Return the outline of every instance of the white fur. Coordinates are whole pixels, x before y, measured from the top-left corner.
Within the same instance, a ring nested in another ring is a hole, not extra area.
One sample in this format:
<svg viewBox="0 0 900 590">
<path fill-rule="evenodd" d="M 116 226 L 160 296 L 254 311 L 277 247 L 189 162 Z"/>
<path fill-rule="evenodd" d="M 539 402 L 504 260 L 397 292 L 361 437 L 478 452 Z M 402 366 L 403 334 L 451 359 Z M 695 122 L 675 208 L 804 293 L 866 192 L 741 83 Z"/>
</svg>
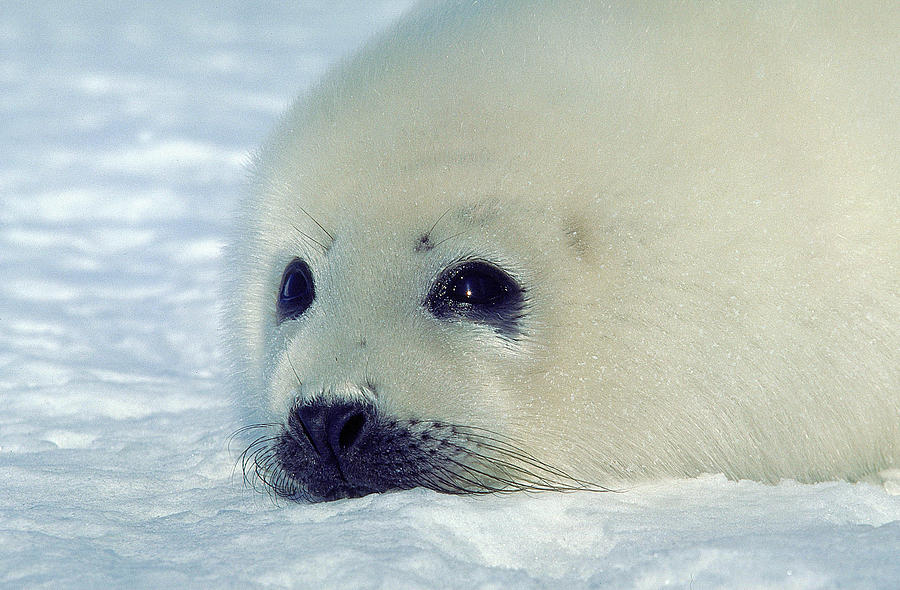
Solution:
<svg viewBox="0 0 900 590">
<path fill-rule="evenodd" d="M 234 257 L 234 298 L 227 317 L 241 378 L 239 393 L 249 421 L 281 423 L 297 395 L 361 396 L 366 378 L 378 383 L 377 407 L 394 415 L 487 427 L 515 440 L 539 458 L 599 484 L 721 471 L 733 478 L 861 479 L 900 463 L 900 170 L 898 70 L 900 11 L 894 2 L 813 3 L 509 1 L 457 2 L 419 10 L 336 69 L 290 111 L 260 156 Z M 489 260 L 503 267 L 525 287 L 528 301 L 521 339 L 503 338 L 484 325 L 437 320 L 421 305 L 432 283 L 447 265 L 466 256 Z M 304 316 L 276 326 L 274 307 L 282 270 L 294 256 L 307 260 L 316 278 L 316 300 Z M 431 251 L 416 252 L 416 241 L 433 227 Z"/>
</svg>

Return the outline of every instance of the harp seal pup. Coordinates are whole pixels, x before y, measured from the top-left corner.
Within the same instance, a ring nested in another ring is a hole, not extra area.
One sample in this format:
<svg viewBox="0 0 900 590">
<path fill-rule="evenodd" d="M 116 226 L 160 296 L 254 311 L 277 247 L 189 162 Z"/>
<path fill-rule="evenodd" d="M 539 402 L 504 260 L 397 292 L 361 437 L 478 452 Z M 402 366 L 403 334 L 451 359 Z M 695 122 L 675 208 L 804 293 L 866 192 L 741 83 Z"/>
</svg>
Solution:
<svg viewBox="0 0 900 590">
<path fill-rule="evenodd" d="M 764 481 L 873 480 L 900 464 L 900 174 L 897 7 L 889 2 L 805 3 L 515 1 L 445 3 L 420 7 L 327 75 L 288 112 L 258 157 L 231 258 L 232 298 L 226 317 L 246 435 L 245 476 L 283 497 L 317 501 L 420 486 L 453 493 L 546 489 L 618 488 L 640 480 L 712 472 Z"/>
</svg>

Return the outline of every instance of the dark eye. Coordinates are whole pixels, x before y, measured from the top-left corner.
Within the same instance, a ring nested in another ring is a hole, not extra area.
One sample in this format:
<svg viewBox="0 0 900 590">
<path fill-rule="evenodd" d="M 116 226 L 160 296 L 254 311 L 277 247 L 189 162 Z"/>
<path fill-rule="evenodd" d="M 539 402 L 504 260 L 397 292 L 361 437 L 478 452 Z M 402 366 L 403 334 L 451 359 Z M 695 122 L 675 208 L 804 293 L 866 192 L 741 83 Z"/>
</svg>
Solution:
<svg viewBox="0 0 900 590">
<path fill-rule="evenodd" d="M 466 261 L 450 267 L 440 276 L 433 286 L 426 300 L 426 305 L 433 315 L 441 319 L 463 319 L 493 326 L 499 332 L 506 335 L 514 335 L 519 332 L 518 323 L 521 318 L 524 304 L 524 291 L 512 277 L 497 266 L 484 261 Z"/>
<path fill-rule="evenodd" d="M 511 289 L 511 279 L 494 267 L 482 263 L 468 265 L 452 273 L 447 284 L 447 296 L 453 301 L 475 305 L 491 305 L 501 302 L 506 295 Z"/>
<path fill-rule="evenodd" d="M 305 261 L 295 258 L 285 269 L 282 277 L 277 304 L 278 322 L 299 317 L 311 304 L 314 298 L 314 284 L 311 270 Z"/>
</svg>

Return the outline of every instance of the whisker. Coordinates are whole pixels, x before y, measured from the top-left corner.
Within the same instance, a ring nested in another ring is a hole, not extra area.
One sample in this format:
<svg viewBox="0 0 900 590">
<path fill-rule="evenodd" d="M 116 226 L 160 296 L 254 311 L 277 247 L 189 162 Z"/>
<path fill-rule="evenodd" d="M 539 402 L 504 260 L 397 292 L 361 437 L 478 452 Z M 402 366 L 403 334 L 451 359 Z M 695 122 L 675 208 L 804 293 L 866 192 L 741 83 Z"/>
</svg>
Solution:
<svg viewBox="0 0 900 590">
<path fill-rule="evenodd" d="M 609 488 L 591 483 L 572 476 L 564 471 L 540 460 L 521 448 L 501 438 L 502 435 L 485 428 L 470 426 L 458 426 L 454 427 L 469 440 L 474 443 L 538 469 L 558 478 L 579 484 L 576 489 L 598 491 L 614 491 Z M 475 434 L 465 434 L 467 430 L 476 432 L 480 431 L 491 435 Z"/>
<path fill-rule="evenodd" d="M 433 249 L 448 241 L 454 239 L 467 233 L 469 233 L 464 231 L 465 232 L 460 232 L 447 237 L 441 240 L 433 245 Z"/>
<path fill-rule="evenodd" d="M 302 237 L 308 240 L 318 246 L 324 253 L 328 251 L 328 246 L 317 240 L 302 230 L 295 224 L 291 222 L 290 224 L 297 233 Z"/>
<path fill-rule="evenodd" d="M 285 354 L 289 365 L 297 381 L 298 387 L 302 387 L 302 381 L 299 376 L 299 375 L 294 366 L 291 358 L 290 354 Z"/>
<path fill-rule="evenodd" d="M 334 242 L 334 238 L 333 234 L 326 229 L 322 224 L 305 209 L 301 206 L 297 205 L 297 208 L 316 224 L 323 232 L 327 235 L 331 242 Z"/>
<path fill-rule="evenodd" d="M 473 457 L 493 467 L 501 467 L 511 481 L 522 480 L 523 476 L 541 482 L 542 485 L 549 486 L 553 486 L 558 485 L 551 480 L 530 471 L 521 466 L 505 461 L 494 458 L 478 453 L 469 453 L 469 456 Z M 517 477 L 512 473 L 518 473 L 520 477 Z"/>
<path fill-rule="evenodd" d="M 442 219 L 451 211 L 451 208 L 447 208 L 437 219 L 425 235 L 430 237 L 434 230 Z"/>
<path fill-rule="evenodd" d="M 381 483 L 370 484 L 379 490 L 423 487 L 443 493 L 465 495 L 522 492 L 531 493 L 551 491 L 563 492 L 580 491 L 606 492 L 614 490 L 572 476 L 564 470 L 538 458 L 514 439 L 486 428 L 451 424 L 434 421 L 389 422 L 385 428 L 398 430 L 387 438 L 388 442 L 384 449 L 377 447 L 374 451 L 375 466 L 367 467 Z M 273 500 L 312 501 L 322 499 L 309 491 L 302 474 L 296 475 L 284 465 L 284 446 L 302 448 L 308 447 L 307 434 L 302 431 L 303 424 L 297 424 L 289 418 L 286 424 L 255 424 L 243 427 L 231 436 L 261 429 L 266 430 L 251 441 L 239 455 L 235 467 L 240 464 L 245 485 L 270 496 Z M 397 453 L 391 445 L 398 433 L 403 441 L 403 452 Z M 393 479 L 388 475 L 395 467 L 403 468 L 398 471 L 407 474 Z M 351 484 L 366 492 L 367 481 L 363 479 Z"/>
<path fill-rule="evenodd" d="M 462 494 L 475 494 L 488 493 L 493 491 L 482 482 L 478 482 L 450 469 L 447 465 L 443 464 L 432 465 L 432 470 L 427 472 L 429 477 L 434 477 L 444 485 L 435 487 L 424 486 L 439 492 L 461 495 Z M 469 483 L 472 487 L 464 487 L 460 483 Z M 449 479 L 443 476 L 448 475 Z"/>
</svg>

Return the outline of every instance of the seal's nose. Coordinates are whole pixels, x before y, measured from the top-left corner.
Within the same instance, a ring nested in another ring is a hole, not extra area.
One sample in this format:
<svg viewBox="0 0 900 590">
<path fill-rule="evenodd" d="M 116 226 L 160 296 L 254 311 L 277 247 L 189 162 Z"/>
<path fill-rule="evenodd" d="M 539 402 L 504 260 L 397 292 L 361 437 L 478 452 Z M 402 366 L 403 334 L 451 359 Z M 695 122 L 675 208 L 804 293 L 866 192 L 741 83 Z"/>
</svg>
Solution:
<svg viewBox="0 0 900 590">
<path fill-rule="evenodd" d="M 296 410 L 296 414 L 302 424 L 305 434 L 316 451 L 323 460 L 340 462 L 341 458 L 354 448 L 369 420 L 366 406 L 353 403 L 328 404 L 317 402 L 302 404 Z"/>
</svg>

